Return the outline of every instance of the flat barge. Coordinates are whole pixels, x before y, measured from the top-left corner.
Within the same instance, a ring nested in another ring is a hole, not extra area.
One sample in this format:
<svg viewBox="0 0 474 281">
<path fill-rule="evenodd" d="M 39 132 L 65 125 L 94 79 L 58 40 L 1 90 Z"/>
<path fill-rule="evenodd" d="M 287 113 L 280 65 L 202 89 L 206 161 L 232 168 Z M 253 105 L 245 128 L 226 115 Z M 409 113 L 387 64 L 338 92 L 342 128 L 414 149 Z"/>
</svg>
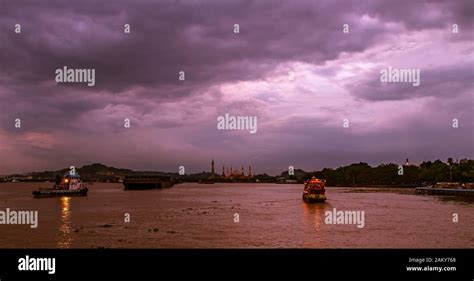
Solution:
<svg viewBox="0 0 474 281">
<path fill-rule="evenodd" d="M 154 176 L 145 175 L 141 176 L 126 176 L 123 182 L 124 186 L 124 190 L 142 190 L 153 189 L 168 188 L 173 186 L 174 184 L 170 176 Z"/>
<path fill-rule="evenodd" d="M 474 197 L 474 190 L 472 189 L 452 189 L 442 188 L 423 187 L 419 187 L 415 188 L 415 194 L 434 195 L 438 195 L 457 196 L 465 196 Z"/>
</svg>

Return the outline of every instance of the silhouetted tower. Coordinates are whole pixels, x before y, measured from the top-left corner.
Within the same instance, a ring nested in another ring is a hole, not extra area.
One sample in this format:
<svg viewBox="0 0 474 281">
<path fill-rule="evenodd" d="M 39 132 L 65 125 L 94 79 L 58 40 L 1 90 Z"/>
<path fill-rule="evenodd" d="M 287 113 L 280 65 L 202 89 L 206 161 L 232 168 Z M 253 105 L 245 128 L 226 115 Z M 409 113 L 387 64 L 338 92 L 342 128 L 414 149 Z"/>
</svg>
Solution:
<svg viewBox="0 0 474 281">
<path fill-rule="evenodd" d="M 249 166 L 248 175 L 251 179 L 252 176 L 252 171 L 251 166 Z"/>
<path fill-rule="evenodd" d="M 222 166 L 222 175 L 224 178 L 225 174 L 225 168 L 226 167 Z"/>
<path fill-rule="evenodd" d="M 211 173 L 214 174 L 215 173 L 214 164 L 215 164 L 213 159 L 212 158 L 211 167 Z"/>
<path fill-rule="evenodd" d="M 242 164 L 241 171 L 241 175 L 243 178 L 244 174 L 244 167 Z"/>
</svg>

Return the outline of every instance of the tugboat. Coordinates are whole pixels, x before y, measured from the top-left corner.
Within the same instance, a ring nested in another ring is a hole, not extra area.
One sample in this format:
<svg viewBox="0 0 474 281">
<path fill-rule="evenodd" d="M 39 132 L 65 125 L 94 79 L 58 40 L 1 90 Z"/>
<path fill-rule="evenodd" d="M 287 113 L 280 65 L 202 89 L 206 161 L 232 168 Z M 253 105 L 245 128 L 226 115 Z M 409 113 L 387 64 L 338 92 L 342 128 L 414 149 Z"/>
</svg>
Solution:
<svg viewBox="0 0 474 281">
<path fill-rule="evenodd" d="M 317 179 L 314 175 L 311 179 L 304 182 L 303 200 L 308 203 L 316 203 L 320 202 L 321 203 L 325 202 L 326 198 L 325 193 L 325 185 L 326 181 L 325 180 Z"/>
<path fill-rule="evenodd" d="M 61 178 L 57 176 L 55 185 L 51 188 L 48 189 L 40 188 L 37 190 L 33 191 L 34 198 L 45 198 L 67 196 L 69 197 L 74 196 L 87 196 L 88 188 L 83 184 L 79 175 L 77 172 L 72 173 L 68 172 Z"/>
</svg>

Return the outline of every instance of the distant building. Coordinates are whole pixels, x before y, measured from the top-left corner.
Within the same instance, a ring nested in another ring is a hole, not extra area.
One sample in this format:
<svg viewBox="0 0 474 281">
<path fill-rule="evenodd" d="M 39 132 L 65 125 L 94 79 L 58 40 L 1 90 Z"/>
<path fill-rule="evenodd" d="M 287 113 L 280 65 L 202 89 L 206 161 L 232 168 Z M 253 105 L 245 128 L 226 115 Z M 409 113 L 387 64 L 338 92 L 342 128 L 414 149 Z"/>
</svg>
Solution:
<svg viewBox="0 0 474 281">
<path fill-rule="evenodd" d="M 249 164 L 248 170 L 248 174 L 246 176 L 245 173 L 244 165 L 242 165 L 240 171 L 237 169 L 239 168 L 235 169 L 231 166 L 226 168 L 223 164 L 222 168 L 222 172 L 220 176 L 222 178 L 220 179 L 231 180 L 247 180 L 252 178 L 253 177 L 252 172 L 252 168 Z M 213 174 L 214 172 L 214 160 L 212 160 L 211 165 L 211 170 Z"/>
</svg>

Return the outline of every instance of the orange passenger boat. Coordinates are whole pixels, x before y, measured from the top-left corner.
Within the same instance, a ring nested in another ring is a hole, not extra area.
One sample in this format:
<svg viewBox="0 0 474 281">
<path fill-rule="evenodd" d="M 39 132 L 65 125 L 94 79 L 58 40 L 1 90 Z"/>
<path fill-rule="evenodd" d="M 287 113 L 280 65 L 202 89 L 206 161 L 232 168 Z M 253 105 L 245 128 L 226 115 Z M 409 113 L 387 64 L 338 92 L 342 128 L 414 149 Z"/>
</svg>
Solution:
<svg viewBox="0 0 474 281">
<path fill-rule="evenodd" d="M 311 179 L 304 182 L 303 200 L 306 202 L 311 203 L 321 203 L 325 202 L 326 198 L 325 193 L 325 185 L 326 181 L 321 179 L 317 179 L 314 175 Z"/>
</svg>

